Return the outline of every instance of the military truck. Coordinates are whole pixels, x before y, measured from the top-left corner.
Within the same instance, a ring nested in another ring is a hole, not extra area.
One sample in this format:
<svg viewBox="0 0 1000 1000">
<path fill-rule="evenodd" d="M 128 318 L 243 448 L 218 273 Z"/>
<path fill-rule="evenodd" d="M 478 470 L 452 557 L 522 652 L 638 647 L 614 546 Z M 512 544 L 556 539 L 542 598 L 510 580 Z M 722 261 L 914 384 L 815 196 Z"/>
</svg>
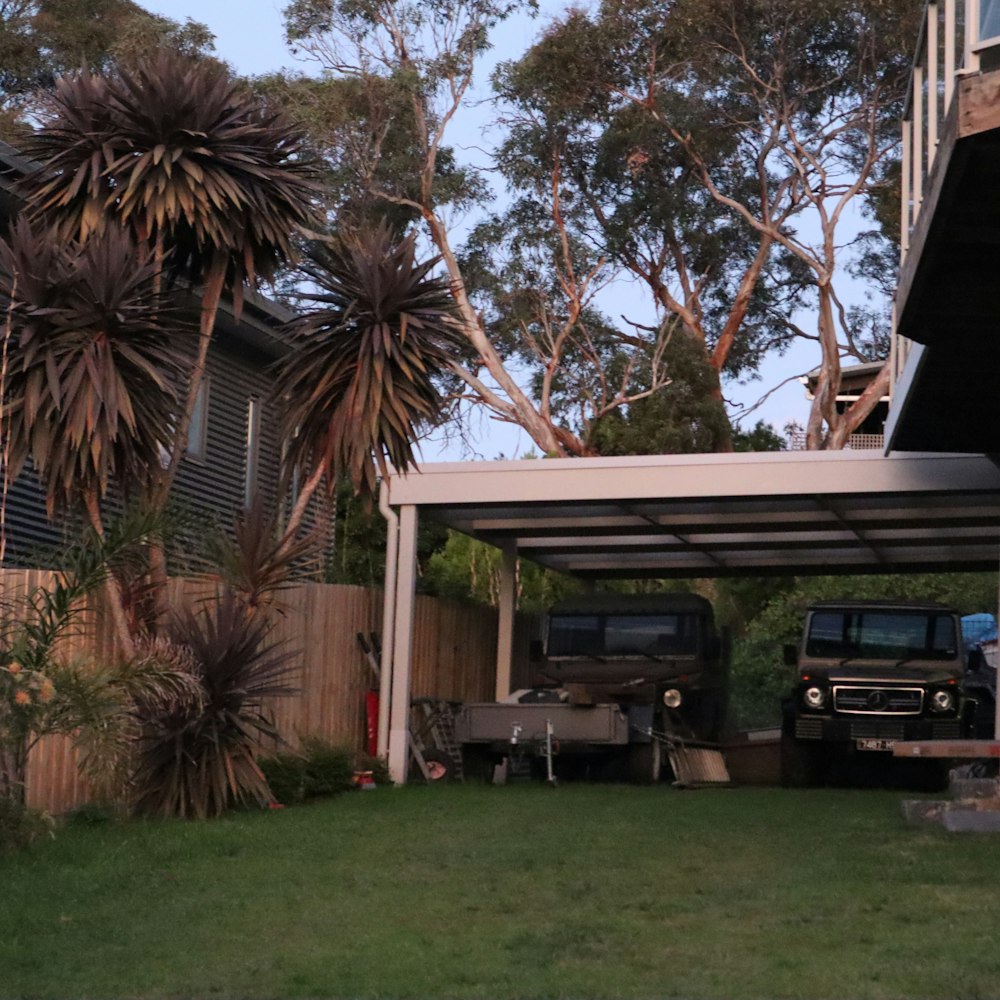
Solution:
<svg viewBox="0 0 1000 1000">
<path fill-rule="evenodd" d="M 801 645 L 785 647 L 785 662 L 798 672 L 794 689 L 783 705 L 781 748 L 782 783 L 788 785 L 822 784 L 833 762 L 847 758 L 876 761 L 891 758 L 894 743 L 905 740 L 954 740 L 971 736 L 975 705 L 963 689 L 965 667 L 958 613 L 940 604 L 885 601 L 831 601 L 813 604 L 808 610 Z M 943 770 L 948 764 L 927 762 L 926 768 Z"/>
<path fill-rule="evenodd" d="M 536 685 L 516 691 L 505 702 L 465 704 L 456 717 L 456 737 L 462 745 L 466 777 L 477 772 L 488 776 L 499 762 L 534 760 L 551 780 L 556 772 L 610 774 L 624 770 L 633 782 L 658 782 L 664 767 L 660 736 L 667 733 L 698 741 L 719 741 L 725 723 L 729 644 L 716 628 L 711 602 L 690 593 L 643 595 L 600 593 L 573 597 L 557 603 L 547 616 L 545 635 L 533 658 Z"/>
</svg>

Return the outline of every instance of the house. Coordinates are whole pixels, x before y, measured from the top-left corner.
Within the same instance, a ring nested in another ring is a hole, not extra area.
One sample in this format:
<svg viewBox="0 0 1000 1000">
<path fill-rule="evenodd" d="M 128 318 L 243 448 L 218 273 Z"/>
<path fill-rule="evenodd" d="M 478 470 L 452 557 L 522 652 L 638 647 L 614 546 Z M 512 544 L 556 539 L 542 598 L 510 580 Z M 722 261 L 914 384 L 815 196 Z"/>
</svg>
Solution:
<svg viewBox="0 0 1000 1000">
<path fill-rule="evenodd" d="M 842 368 L 840 388 L 835 401 L 836 412 L 843 414 L 862 394 L 883 369 L 885 362 L 877 361 L 846 366 Z M 864 449 L 882 450 L 884 446 L 884 428 L 889 412 L 890 396 L 884 395 L 876 404 L 857 430 L 849 436 L 845 447 L 855 450 Z M 797 380 L 804 386 L 807 400 L 813 401 L 820 373 L 818 367 Z M 806 436 L 804 431 L 796 431 L 789 436 L 792 450 L 806 449 Z"/>
<path fill-rule="evenodd" d="M 229 300 L 222 303 L 208 359 L 206 381 L 192 424 L 189 444 L 174 485 L 173 502 L 193 515 L 197 524 L 231 523 L 234 512 L 247 505 L 259 494 L 270 509 L 278 502 L 280 447 L 277 419 L 267 401 L 271 380 L 267 368 L 289 350 L 280 328 L 293 315 L 281 305 L 248 291 L 239 321 Z M 6 565 L 38 565 L 39 553 L 58 545 L 65 527 L 47 520 L 42 490 L 35 473 L 29 468 L 7 487 L 5 511 Z M 6 143 L 0 142 L 0 231 L 5 231 L 19 210 L 13 184 L 33 166 Z"/>
</svg>

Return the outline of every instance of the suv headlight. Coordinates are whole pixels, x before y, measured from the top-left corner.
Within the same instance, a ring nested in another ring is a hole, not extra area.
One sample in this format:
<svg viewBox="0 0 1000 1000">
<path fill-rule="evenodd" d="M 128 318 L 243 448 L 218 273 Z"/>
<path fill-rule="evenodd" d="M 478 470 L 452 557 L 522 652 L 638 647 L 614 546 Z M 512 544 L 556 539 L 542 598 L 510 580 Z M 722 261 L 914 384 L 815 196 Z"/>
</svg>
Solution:
<svg viewBox="0 0 1000 1000">
<path fill-rule="evenodd" d="M 931 695 L 929 704 L 932 712 L 938 713 L 942 713 L 950 711 L 954 709 L 956 702 L 954 693 L 946 689 L 940 689 L 935 691 Z"/>
<path fill-rule="evenodd" d="M 677 709 L 681 704 L 683 699 L 680 691 L 675 688 L 671 688 L 664 691 L 662 698 L 664 705 L 670 709 Z"/>
<path fill-rule="evenodd" d="M 829 693 L 827 689 L 813 684 L 805 689 L 802 696 L 804 704 L 807 708 L 817 710 L 825 707 L 829 698 Z"/>
</svg>

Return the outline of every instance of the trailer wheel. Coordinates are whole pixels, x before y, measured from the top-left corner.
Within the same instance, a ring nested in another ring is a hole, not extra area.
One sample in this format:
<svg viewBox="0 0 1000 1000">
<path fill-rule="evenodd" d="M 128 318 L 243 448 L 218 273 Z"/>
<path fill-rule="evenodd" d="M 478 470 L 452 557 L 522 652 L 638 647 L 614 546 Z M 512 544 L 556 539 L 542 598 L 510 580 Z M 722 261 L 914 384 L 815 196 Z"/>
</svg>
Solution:
<svg viewBox="0 0 1000 1000">
<path fill-rule="evenodd" d="M 660 741 L 655 738 L 646 743 L 633 743 L 628 746 L 628 765 L 629 779 L 631 783 L 646 785 L 659 783 L 662 772 L 662 749 Z"/>
<path fill-rule="evenodd" d="M 451 757 L 445 753 L 435 750 L 428 750 L 423 753 L 424 760 L 427 768 L 427 783 L 432 784 L 441 784 L 446 783 L 454 777 L 455 764 Z"/>
</svg>

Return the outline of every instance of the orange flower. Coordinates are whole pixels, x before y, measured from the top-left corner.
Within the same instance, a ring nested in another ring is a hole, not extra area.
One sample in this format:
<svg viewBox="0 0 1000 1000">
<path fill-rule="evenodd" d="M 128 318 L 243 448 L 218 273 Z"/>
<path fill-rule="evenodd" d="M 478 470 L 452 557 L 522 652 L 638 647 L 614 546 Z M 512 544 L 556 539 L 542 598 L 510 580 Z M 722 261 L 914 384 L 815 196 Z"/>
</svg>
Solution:
<svg viewBox="0 0 1000 1000">
<path fill-rule="evenodd" d="M 38 693 L 39 701 L 45 704 L 49 703 L 55 695 L 55 688 L 51 680 L 45 679 L 42 683 Z"/>
<path fill-rule="evenodd" d="M 27 705 L 31 703 L 31 696 L 26 690 L 18 690 L 15 694 L 14 700 L 17 705 Z"/>
<path fill-rule="evenodd" d="M 10 674 L 15 675 L 19 674 L 21 672 L 22 668 L 20 664 L 16 662 L 12 662 L 12 663 L 8 665 L 7 669 Z"/>
</svg>

